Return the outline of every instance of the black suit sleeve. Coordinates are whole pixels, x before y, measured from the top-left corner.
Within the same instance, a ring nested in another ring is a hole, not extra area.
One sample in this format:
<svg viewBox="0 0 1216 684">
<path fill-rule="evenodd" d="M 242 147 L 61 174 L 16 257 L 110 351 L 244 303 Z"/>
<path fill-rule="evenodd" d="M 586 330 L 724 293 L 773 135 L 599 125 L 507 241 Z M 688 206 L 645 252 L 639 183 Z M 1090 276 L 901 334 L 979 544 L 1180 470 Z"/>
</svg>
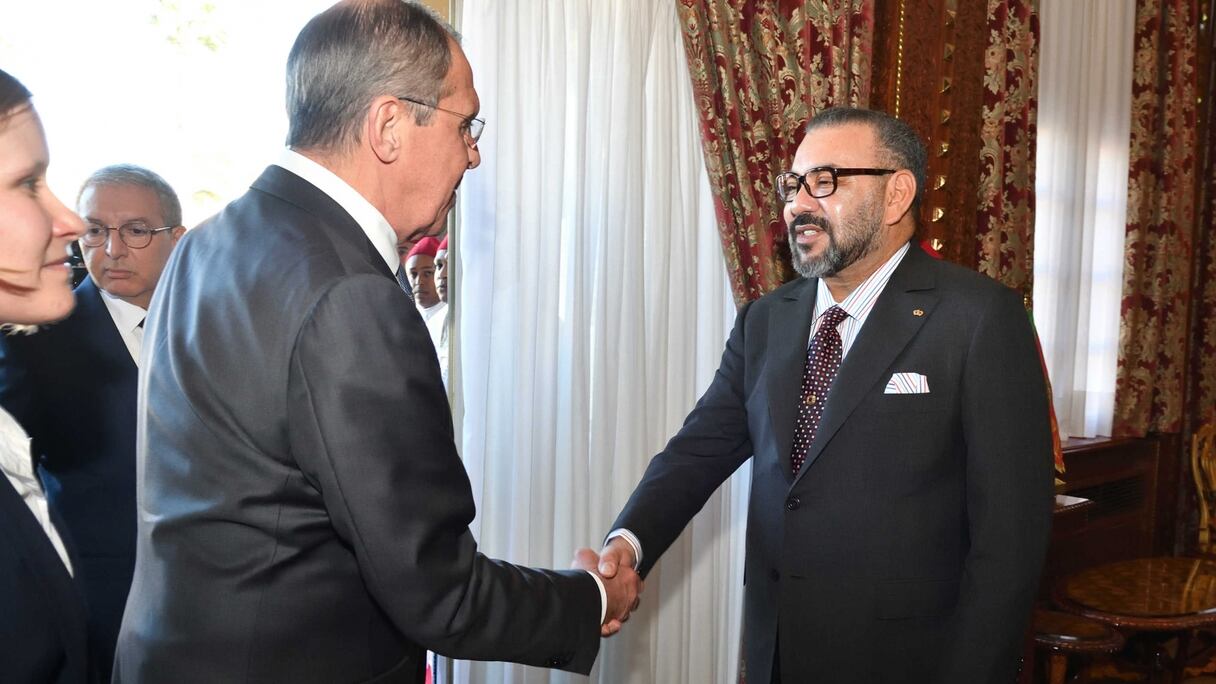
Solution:
<svg viewBox="0 0 1216 684">
<path fill-rule="evenodd" d="M 750 307 L 750 302 L 739 313 L 713 380 L 679 431 L 650 463 L 642 479 L 611 529 L 625 528 L 634 533 L 641 543 L 643 559 L 638 571 L 645 576 L 713 493 L 753 453 L 744 394 L 744 348 L 745 320 Z"/>
<path fill-rule="evenodd" d="M 25 333 L 0 332 L 0 405 L 15 418 L 31 437 L 35 430 L 34 419 L 37 415 L 34 389 L 28 381 L 28 360 L 22 349 L 24 340 L 19 340 L 14 337 Z"/>
<path fill-rule="evenodd" d="M 321 492 L 337 534 L 352 547 L 369 591 L 405 636 L 440 653 L 460 658 L 506 660 L 588 673 L 599 648 L 600 595 L 593 578 L 583 571 L 556 572 L 519 567 L 481 555 L 468 528 L 475 512 L 468 478 L 453 444 L 452 425 L 432 345 L 420 317 L 393 280 L 369 275 L 344 279 L 323 295 L 300 330 L 290 362 L 288 419 L 292 450 L 302 471 Z"/>
<path fill-rule="evenodd" d="M 962 425 L 965 444 L 967 527 L 970 542 L 958 604 L 937 681 L 965 683 L 1005 683 L 1013 678 L 1029 613 L 1038 584 L 1049 538 L 1052 510 L 1053 464 L 1046 389 L 1033 330 L 1019 296 L 1009 289 L 995 289 L 970 343 L 962 377 Z"/>
</svg>

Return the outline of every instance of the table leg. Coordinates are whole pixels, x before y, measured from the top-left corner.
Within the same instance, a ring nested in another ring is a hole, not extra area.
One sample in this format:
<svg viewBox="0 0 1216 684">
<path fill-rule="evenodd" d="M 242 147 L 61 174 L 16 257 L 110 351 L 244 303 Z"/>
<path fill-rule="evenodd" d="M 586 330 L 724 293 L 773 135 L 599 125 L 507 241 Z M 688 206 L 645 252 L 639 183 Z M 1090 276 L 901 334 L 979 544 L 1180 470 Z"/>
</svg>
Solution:
<svg viewBox="0 0 1216 684">
<path fill-rule="evenodd" d="M 1064 654 L 1054 653 L 1049 657 L 1049 663 L 1048 678 L 1049 684 L 1065 684 L 1066 671 L 1067 667 L 1067 659 Z"/>
<path fill-rule="evenodd" d="M 1178 634 L 1177 648 L 1174 660 L 1173 675 L 1172 681 L 1175 684 L 1181 684 L 1185 673 L 1185 669 L 1191 634 L 1191 629 Z"/>
<path fill-rule="evenodd" d="M 1090 669 L 1093 662 L 1087 658 L 1080 663 L 1077 673 L 1073 679 L 1073 684 L 1089 684 L 1091 680 L 1090 675 Z"/>
</svg>

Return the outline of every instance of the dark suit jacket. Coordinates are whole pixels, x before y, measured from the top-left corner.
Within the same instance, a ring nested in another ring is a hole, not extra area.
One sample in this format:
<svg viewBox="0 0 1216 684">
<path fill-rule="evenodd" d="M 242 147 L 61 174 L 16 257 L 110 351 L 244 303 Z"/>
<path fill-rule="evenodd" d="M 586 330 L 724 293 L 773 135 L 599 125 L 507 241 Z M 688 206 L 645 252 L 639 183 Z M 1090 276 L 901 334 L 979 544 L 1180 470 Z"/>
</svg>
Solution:
<svg viewBox="0 0 1216 684">
<path fill-rule="evenodd" d="M 46 533 L 4 475 L 0 474 L 0 620 L 0 682 L 79 684 L 93 681 L 88 660 L 86 614 L 83 598 Z M 63 537 L 61 519 L 54 522 Z"/>
<path fill-rule="evenodd" d="M 614 526 L 634 531 L 643 545 L 642 572 L 648 571 L 719 484 L 747 459 L 753 458 L 745 570 L 745 654 L 749 681 L 768 683 L 780 634 L 779 661 L 783 682 L 849 683 L 1006 684 L 1014 679 L 1023 634 L 1045 554 L 1052 506 L 1052 463 L 1045 385 L 1030 324 L 1019 295 L 989 279 L 949 263 L 935 261 L 913 245 L 893 274 L 840 367 L 805 464 L 796 478 L 790 475 L 790 449 L 816 293 L 816 280 L 799 279 L 741 309 L 713 383 L 663 452 L 656 456 Z M 884 387 L 895 371 L 927 375 L 928 394 L 884 394 Z"/>
<path fill-rule="evenodd" d="M 479 555 L 468 527 L 475 514 L 469 481 L 453 444 L 452 424 L 434 351 L 423 321 L 361 229 L 338 205 L 307 182 L 279 167 L 269 167 L 246 195 L 180 241 L 161 279 L 146 327 L 140 409 L 138 561 L 118 648 L 115 676 L 119 682 L 422 682 L 425 648 L 460 658 L 508 660 L 588 672 L 598 651 L 600 600 L 594 580 L 584 572 L 550 572 L 517 567 Z"/>
<path fill-rule="evenodd" d="M 0 342 L 0 403 L 21 423 L 33 440 L 32 449 L 50 504 L 61 517 L 80 557 L 74 571 L 89 606 L 90 653 L 97 672 L 109 674 L 118 631 L 133 573 L 135 556 L 135 446 L 137 369 L 91 276 L 75 289 L 77 304 L 70 318 L 30 335 L 5 336 Z"/>
</svg>

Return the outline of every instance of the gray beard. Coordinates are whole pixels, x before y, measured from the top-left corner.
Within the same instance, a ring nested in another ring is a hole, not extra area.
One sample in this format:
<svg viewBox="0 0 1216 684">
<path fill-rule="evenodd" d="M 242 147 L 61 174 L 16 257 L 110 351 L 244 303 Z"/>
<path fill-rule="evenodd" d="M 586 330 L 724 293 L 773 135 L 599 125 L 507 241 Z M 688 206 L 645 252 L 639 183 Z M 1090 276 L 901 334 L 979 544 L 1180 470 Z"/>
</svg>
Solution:
<svg viewBox="0 0 1216 684">
<path fill-rule="evenodd" d="M 794 268 L 803 278 L 820 278 L 834 275 L 846 266 L 845 256 L 842 252 L 832 233 L 828 233 L 829 244 L 824 253 L 817 257 L 804 254 L 801 246 L 797 245 L 791 236 L 791 253 Z"/>
<path fill-rule="evenodd" d="M 805 254 L 796 241 L 796 230 L 804 226 L 792 226 L 788 229 L 791 249 L 792 262 L 797 273 L 805 278 L 820 278 L 833 276 L 878 248 L 880 242 L 877 238 L 881 228 L 881 221 L 876 218 L 870 219 L 874 214 L 871 206 L 872 202 L 867 202 L 858 214 L 851 218 L 847 223 L 841 241 L 837 240 L 837 229 L 828 225 L 826 221 L 811 223 L 822 230 L 828 237 L 829 243 L 822 255 L 816 257 Z"/>
</svg>

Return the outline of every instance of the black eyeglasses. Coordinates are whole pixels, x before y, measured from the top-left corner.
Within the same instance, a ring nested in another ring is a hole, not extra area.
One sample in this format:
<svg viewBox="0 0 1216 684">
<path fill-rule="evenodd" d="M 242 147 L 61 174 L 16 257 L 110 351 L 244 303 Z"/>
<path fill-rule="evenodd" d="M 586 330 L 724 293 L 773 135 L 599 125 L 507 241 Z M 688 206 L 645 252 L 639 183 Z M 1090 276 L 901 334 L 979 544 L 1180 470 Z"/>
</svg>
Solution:
<svg viewBox="0 0 1216 684">
<path fill-rule="evenodd" d="M 460 130 L 469 148 L 475 148 L 485 126 L 485 120 L 437 106 L 433 104 L 413 98 L 408 97 L 396 96 L 400 100 L 423 106 L 429 107 L 438 111 L 459 117 L 462 121 Z"/>
<path fill-rule="evenodd" d="M 94 248 L 101 247 L 107 243 L 111 231 L 117 231 L 120 239 L 129 249 L 141 249 L 147 247 L 157 233 L 173 230 L 176 226 L 169 226 L 158 228 L 152 228 L 141 222 L 131 222 L 116 228 L 93 222 L 89 222 L 79 240 L 84 247 Z"/>
<path fill-rule="evenodd" d="M 840 168 L 825 166 L 810 169 L 802 175 L 791 171 L 778 174 L 774 179 L 774 189 L 779 200 L 783 202 L 792 202 L 796 197 L 800 187 L 805 189 L 812 198 L 826 198 L 837 191 L 838 177 L 862 175 L 884 175 L 895 173 L 895 169 L 861 168 Z"/>
</svg>

